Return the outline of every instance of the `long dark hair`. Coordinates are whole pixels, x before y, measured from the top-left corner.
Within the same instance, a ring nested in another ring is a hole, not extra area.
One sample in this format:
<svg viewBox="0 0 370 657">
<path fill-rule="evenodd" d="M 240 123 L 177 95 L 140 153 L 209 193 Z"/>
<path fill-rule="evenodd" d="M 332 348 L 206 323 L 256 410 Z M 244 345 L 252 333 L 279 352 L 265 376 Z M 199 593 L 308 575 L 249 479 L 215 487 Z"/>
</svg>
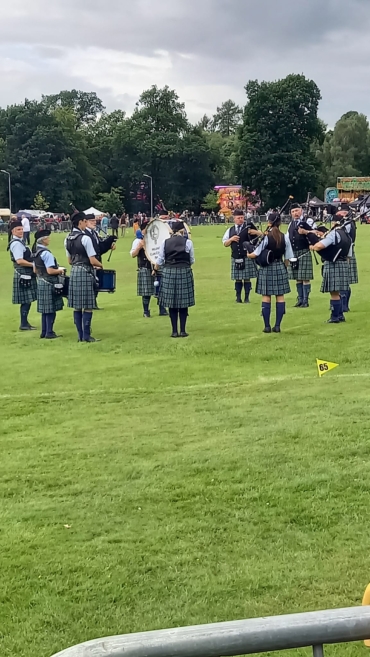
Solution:
<svg viewBox="0 0 370 657">
<path fill-rule="evenodd" d="M 284 239 L 284 234 L 280 230 L 281 221 L 281 217 L 276 213 L 272 213 L 269 217 L 268 221 L 271 227 L 269 232 L 271 236 L 274 240 L 277 246 L 280 247 Z"/>
</svg>

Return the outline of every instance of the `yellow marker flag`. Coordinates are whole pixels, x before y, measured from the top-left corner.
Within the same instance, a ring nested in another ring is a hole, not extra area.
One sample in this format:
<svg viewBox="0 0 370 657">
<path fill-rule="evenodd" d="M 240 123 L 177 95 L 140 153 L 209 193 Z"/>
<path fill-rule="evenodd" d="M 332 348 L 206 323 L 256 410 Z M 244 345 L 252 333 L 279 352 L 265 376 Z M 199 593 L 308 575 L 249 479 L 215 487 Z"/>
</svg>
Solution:
<svg viewBox="0 0 370 657">
<path fill-rule="evenodd" d="M 339 364 L 322 360 L 316 359 L 318 370 L 319 377 L 321 377 L 328 372 L 333 369 L 339 366 Z"/>
</svg>

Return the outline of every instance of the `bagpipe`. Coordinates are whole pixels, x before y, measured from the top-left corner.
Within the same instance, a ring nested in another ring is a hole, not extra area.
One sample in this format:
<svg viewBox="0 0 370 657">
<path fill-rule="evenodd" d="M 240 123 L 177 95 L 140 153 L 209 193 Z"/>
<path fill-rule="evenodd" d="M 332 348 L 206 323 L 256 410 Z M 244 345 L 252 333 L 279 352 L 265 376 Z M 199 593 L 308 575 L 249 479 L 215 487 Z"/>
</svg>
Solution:
<svg viewBox="0 0 370 657">
<path fill-rule="evenodd" d="M 271 224 L 264 232 L 262 236 L 258 238 L 256 243 L 254 245 L 251 241 L 243 244 L 243 246 L 247 253 L 253 253 L 262 243 L 265 238 L 276 224 L 280 222 L 281 216 L 286 209 L 290 204 L 294 197 L 289 195 L 288 199 L 282 208 L 275 214 L 274 218 L 271 222 Z M 266 246 L 256 258 L 256 264 L 260 267 L 266 267 L 270 265 L 274 262 L 275 258 L 273 251 Z"/>
</svg>

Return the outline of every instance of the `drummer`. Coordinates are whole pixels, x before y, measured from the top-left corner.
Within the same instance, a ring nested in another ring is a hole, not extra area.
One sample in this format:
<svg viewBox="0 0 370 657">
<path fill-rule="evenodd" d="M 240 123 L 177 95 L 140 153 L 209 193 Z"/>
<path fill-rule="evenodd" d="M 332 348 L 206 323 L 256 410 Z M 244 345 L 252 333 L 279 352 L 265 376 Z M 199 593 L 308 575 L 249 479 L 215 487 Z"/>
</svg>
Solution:
<svg viewBox="0 0 370 657">
<path fill-rule="evenodd" d="M 151 297 L 155 295 L 155 271 L 154 271 L 151 263 L 147 257 L 145 251 L 144 237 L 146 233 L 147 228 L 150 223 L 148 219 L 144 219 L 141 225 L 141 229 L 137 230 L 136 235 L 131 247 L 130 254 L 132 258 L 137 258 L 138 269 L 137 272 L 137 296 L 142 297 L 143 313 L 144 318 L 150 318 L 150 305 Z M 159 316 L 167 316 L 168 314 L 165 307 L 159 305 Z"/>
<path fill-rule="evenodd" d="M 64 304 L 61 288 L 59 294 L 56 293 L 55 285 L 62 287 L 59 277 L 65 274 L 65 269 L 59 267 L 57 261 L 50 251 L 49 247 L 51 231 L 47 229 L 35 232 L 35 240 L 32 250 L 34 257 L 34 269 L 37 276 L 37 311 L 42 315 L 42 327 L 40 338 L 45 339 L 54 339 L 62 337 L 54 332 L 54 324 L 57 312 L 63 309 Z"/>
<path fill-rule="evenodd" d="M 86 215 L 87 225 L 85 232 L 91 239 L 94 248 L 96 253 L 96 257 L 99 262 L 102 262 L 102 256 L 106 253 L 111 250 L 112 251 L 116 249 L 116 245 L 117 237 L 110 235 L 105 238 L 101 238 L 96 228 L 97 220 L 94 215 Z M 101 310 L 98 305 L 97 300 L 99 291 L 97 288 L 95 292 L 96 306 L 95 310 Z"/>
<path fill-rule="evenodd" d="M 10 241 L 7 249 L 10 253 L 10 255 L 14 268 L 12 303 L 20 305 L 20 331 L 26 331 L 37 330 L 28 322 L 28 317 L 32 302 L 36 300 L 37 296 L 37 284 L 35 275 L 33 271 L 33 267 L 31 250 L 22 242 L 23 232 L 23 226 L 21 220 L 17 220 L 10 223 Z"/>
</svg>

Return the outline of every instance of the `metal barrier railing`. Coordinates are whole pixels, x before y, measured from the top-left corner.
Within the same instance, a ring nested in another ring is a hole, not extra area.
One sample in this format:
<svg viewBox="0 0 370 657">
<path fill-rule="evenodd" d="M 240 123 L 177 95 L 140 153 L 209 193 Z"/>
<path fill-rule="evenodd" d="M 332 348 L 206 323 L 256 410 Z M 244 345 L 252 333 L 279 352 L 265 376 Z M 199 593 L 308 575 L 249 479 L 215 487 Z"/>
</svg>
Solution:
<svg viewBox="0 0 370 657">
<path fill-rule="evenodd" d="M 53 657 L 208 657 L 235 656 L 281 650 L 302 648 L 313 646 L 313 657 L 323 657 L 325 644 L 343 643 L 370 639 L 370 607 L 349 608 L 244 620 L 130 634 L 93 640 L 67 649 L 58 653 Z"/>
</svg>

